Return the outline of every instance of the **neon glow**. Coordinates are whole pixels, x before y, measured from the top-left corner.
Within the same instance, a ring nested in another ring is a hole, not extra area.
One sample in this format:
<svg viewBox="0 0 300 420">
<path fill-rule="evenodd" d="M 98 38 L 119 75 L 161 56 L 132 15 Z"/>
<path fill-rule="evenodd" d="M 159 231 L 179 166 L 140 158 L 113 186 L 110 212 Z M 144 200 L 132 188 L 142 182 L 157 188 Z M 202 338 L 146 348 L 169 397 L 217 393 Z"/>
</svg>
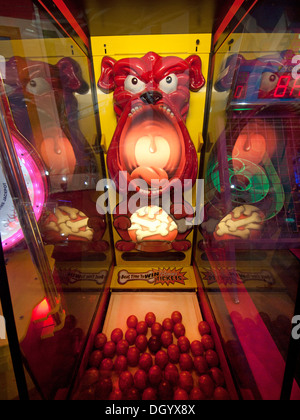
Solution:
<svg viewBox="0 0 300 420">
<path fill-rule="evenodd" d="M 299 78 L 294 80 L 290 75 L 282 75 L 279 79 L 276 87 L 273 94 L 274 98 L 288 98 L 300 96 L 300 80 Z"/>
<path fill-rule="evenodd" d="M 245 99 L 246 97 L 248 86 L 248 82 L 250 75 L 250 73 L 248 72 L 240 72 L 239 77 L 238 75 L 237 85 L 234 94 L 234 99 Z"/>
<path fill-rule="evenodd" d="M 27 187 L 35 215 L 35 216 L 38 221 L 43 211 L 43 207 L 46 197 L 45 189 L 41 171 L 28 150 L 13 136 L 13 140 Z M 10 193 L 3 173 L 0 170 L 0 177 L 1 181 L 0 186 L 0 227 L 3 249 L 6 251 L 17 245 L 24 237 Z"/>
<path fill-rule="evenodd" d="M 244 99 L 246 95 L 246 86 L 244 85 L 245 86 L 241 85 L 238 85 L 236 88 L 234 95 L 234 98 L 237 99 Z"/>
<path fill-rule="evenodd" d="M 33 322 L 34 321 L 38 321 L 42 320 L 47 319 L 48 316 L 50 311 L 51 311 L 51 307 L 46 297 L 34 308 L 32 315 Z"/>
</svg>

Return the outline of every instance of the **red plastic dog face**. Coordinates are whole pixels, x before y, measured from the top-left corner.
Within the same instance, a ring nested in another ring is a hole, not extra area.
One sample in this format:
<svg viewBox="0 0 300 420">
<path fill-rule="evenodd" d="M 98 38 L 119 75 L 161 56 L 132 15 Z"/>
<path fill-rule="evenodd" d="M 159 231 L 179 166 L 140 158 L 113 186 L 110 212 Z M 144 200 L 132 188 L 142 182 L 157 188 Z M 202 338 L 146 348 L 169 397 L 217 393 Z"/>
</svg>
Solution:
<svg viewBox="0 0 300 420">
<path fill-rule="evenodd" d="M 149 186 L 155 187 L 153 180 L 157 180 L 157 189 L 151 190 L 151 194 L 161 194 L 164 189 L 164 180 L 171 182 L 174 179 L 189 179 L 195 181 L 198 169 L 197 154 L 189 135 L 185 123 L 189 107 L 190 90 L 197 91 L 205 84 L 201 69 L 201 59 L 194 54 L 185 60 L 171 56 L 164 58 L 153 52 L 148 52 L 143 58 L 128 58 L 117 61 L 109 57 L 104 57 L 102 63 L 102 72 L 98 84 L 101 89 L 108 92 L 114 90 L 114 107 L 118 120 L 118 124 L 108 151 L 107 160 L 110 175 L 120 191 L 120 186 L 118 182 L 120 171 L 127 171 L 127 184 L 133 180 L 144 179 Z M 144 193 L 150 195 L 149 190 Z"/>
<path fill-rule="evenodd" d="M 42 158 L 46 167 L 50 174 L 52 186 L 59 190 L 66 182 L 70 182 L 75 171 L 79 173 L 81 167 L 83 171 L 90 163 L 90 158 L 86 158 L 86 150 L 88 143 L 80 131 L 77 118 L 78 112 L 78 104 L 74 93 L 83 94 L 88 92 L 89 86 L 83 79 L 81 68 L 76 61 L 68 57 L 62 59 L 53 65 L 46 62 L 26 59 L 22 57 L 13 57 L 6 63 L 6 74 L 5 85 L 15 123 L 20 132 L 32 143 Z"/>
</svg>

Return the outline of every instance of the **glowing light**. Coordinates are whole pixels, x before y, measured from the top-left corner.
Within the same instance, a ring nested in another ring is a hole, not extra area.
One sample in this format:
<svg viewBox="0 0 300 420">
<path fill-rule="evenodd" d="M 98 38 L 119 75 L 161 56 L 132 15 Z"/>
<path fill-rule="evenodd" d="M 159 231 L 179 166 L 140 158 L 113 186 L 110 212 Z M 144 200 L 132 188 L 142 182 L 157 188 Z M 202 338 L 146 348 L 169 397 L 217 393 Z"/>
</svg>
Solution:
<svg viewBox="0 0 300 420">
<path fill-rule="evenodd" d="M 28 152 L 24 146 L 13 136 L 13 140 L 15 145 L 16 151 L 19 158 L 21 167 L 35 214 L 36 219 L 39 220 L 42 213 L 43 207 L 46 197 L 43 179 L 37 164 L 32 157 L 30 152 Z M 3 249 L 7 250 L 14 246 L 24 238 L 22 230 L 14 209 L 13 202 L 9 194 L 9 199 L 6 200 L 7 205 L 5 209 L 2 209 L 2 224 L 5 224 L 1 229 Z M 14 228 L 12 229 L 6 219 L 14 215 Z"/>
<path fill-rule="evenodd" d="M 33 317 L 33 321 L 37 321 L 39 320 L 46 319 L 51 309 L 50 305 L 47 299 L 48 298 L 45 298 L 34 308 L 32 316 Z"/>
</svg>

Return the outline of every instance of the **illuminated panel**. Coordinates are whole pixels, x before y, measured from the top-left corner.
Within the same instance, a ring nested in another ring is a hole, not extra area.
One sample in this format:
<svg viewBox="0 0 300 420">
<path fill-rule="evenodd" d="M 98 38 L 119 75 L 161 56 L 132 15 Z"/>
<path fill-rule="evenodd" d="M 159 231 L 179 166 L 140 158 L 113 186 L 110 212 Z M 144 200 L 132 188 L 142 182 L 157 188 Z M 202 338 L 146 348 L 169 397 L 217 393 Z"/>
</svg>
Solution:
<svg viewBox="0 0 300 420">
<path fill-rule="evenodd" d="M 283 98 L 287 96 L 287 94 L 289 86 L 291 80 L 291 76 L 286 75 L 282 75 L 279 80 L 276 88 L 274 92 L 274 97 L 279 98 Z M 288 96 L 290 96 L 289 94 Z"/>
<path fill-rule="evenodd" d="M 261 89 L 265 81 L 262 80 L 258 97 L 260 98 L 279 99 L 294 99 L 300 97 L 300 78 L 295 79 L 294 80 L 290 74 L 285 74 L 278 76 L 272 75 L 275 84 L 272 86 L 270 81 L 270 87 L 269 91 L 265 91 L 265 92 Z"/>
<path fill-rule="evenodd" d="M 34 211 L 37 221 L 40 218 L 46 197 L 44 184 L 41 172 L 31 155 L 21 143 L 13 136 L 14 143 L 28 191 Z M 17 245 L 24 237 L 9 190 L 5 177 L 1 169 L 0 170 L 0 227 L 3 249 L 8 250 Z"/>
</svg>

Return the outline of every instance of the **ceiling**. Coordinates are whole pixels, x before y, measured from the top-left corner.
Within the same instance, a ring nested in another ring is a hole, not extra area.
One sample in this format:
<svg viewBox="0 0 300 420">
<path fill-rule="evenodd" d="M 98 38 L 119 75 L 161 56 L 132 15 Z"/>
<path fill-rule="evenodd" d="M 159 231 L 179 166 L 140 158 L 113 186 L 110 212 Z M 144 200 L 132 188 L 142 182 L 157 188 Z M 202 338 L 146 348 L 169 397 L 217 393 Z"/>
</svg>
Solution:
<svg viewBox="0 0 300 420">
<path fill-rule="evenodd" d="M 82 0 L 87 17 L 90 34 L 94 36 L 132 35 L 163 34 L 209 33 L 212 33 L 213 29 L 221 20 L 225 13 L 230 7 L 234 0 L 225 1 L 221 0 L 132 0 L 110 0 L 109 2 L 100 0 Z"/>
</svg>

